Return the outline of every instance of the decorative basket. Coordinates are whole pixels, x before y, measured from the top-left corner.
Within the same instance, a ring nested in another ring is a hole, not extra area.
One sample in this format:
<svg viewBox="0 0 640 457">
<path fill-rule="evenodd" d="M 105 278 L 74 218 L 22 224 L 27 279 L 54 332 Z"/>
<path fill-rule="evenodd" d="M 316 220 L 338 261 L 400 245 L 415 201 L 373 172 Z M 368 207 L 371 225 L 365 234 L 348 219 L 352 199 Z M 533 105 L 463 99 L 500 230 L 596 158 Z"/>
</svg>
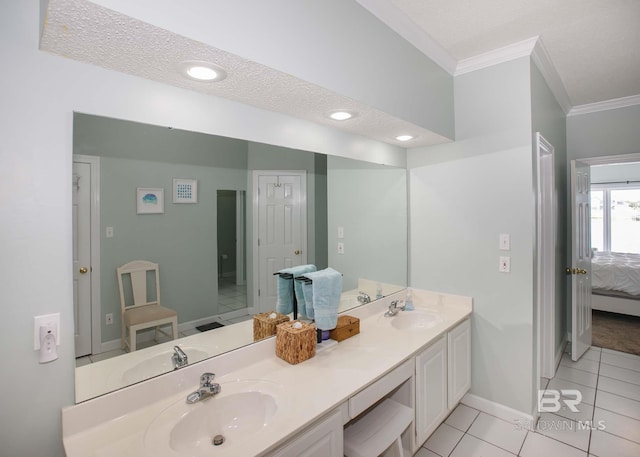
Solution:
<svg viewBox="0 0 640 457">
<path fill-rule="evenodd" d="M 298 329 L 292 327 L 297 321 L 281 323 L 277 326 L 276 343 L 276 355 L 291 364 L 296 364 L 313 357 L 316 351 L 316 330 L 315 326 L 301 321 L 302 327 Z"/>
<path fill-rule="evenodd" d="M 336 328 L 330 331 L 330 338 L 339 342 L 344 340 L 359 333 L 360 331 L 359 320 L 358 318 L 346 315 L 338 316 Z"/>
<path fill-rule="evenodd" d="M 276 326 L 281 323 L 290 321 L 289 316 L 279 313 L 267 312 L 254 315 L 253 320 L 253 334 L 254 342 L 271 336 L 276 335 Z M 270 314 L 276 314 L 276 318 L 270 318 Z"/>
</svg>

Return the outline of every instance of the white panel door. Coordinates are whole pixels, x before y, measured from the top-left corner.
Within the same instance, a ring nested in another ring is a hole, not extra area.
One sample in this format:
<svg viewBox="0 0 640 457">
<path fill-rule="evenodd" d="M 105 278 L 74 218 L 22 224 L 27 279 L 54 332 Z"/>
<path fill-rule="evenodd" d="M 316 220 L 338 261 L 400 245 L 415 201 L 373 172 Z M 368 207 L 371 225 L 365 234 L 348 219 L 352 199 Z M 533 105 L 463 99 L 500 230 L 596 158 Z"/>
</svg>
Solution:
<svg viewBox="0 0 640 457">
<path fill-rule="evenodd" d="M 87 163 L 81 163 L 73 162 L 73 171 L 72 213 L 73 221 L 73 289 L 74 313 L 75 355 L 79 357 L 91 353 L 91 251 L 90 247 L 91 225 L 91 211 L 90 207 L 91 189 L 91 165 Z"/>
<path fill-rule="evenodd" d="M 258 187 L 257 191 L 258 199 L 258 239 L 257 239 L 259 278 L 258 298 L 259 308 L 261 312 L 275 309 L 277 294 L 277 282 L 274 273 L 282 269 L 306 263 L 306 172 L 269 172 L 273 174 L 258 174 Z"/>
<path fill-rule="evenodd" d="M 571 164 L 572 221 L 572 266 L 567 268 L 567 273 L 571 274 L 572 308 L 572 360 L 577 361 L 591 345 L 592 341 L 591 278 L 590 214 L 590 166 L 572 159 Z"/>
</svg>

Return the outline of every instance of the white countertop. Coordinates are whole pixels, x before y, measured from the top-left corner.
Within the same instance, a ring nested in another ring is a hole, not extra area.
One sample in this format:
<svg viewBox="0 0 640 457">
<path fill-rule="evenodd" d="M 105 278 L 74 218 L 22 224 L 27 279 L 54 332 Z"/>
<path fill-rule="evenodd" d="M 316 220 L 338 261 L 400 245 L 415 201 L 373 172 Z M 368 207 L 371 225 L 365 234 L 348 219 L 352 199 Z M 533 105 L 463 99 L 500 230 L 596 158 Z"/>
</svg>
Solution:
<svg viewBox="0 0 640 457">
<path fill-rule="evenodd" d="M 63 443 L 68 457 L 108 456 L 137 457 L 148 455 L 143 444 L 147 427 L 160 412 L 177 402 L 184 401 L 187 395 L 198 387 L 200 373 L 208 371 L 216 373 L 216 380 L 221 386 L 238 379 L 259 379 L 274 382 L 286 393 L 285 402 L 278 405 L 277 416 L 269 427 L 241 443 L 229 448 L 220 447 L 216 451 L 216 456 L 259 456 L 276 447 L 321 416 L 330 411 L 410 357 L 471 314 L 472 298 L 441 294 L 413 289 L 413 298 L 416 309 L 425 308 L 437 312 L 443 320 L 432 328 L 420 330 L 398 330 L 390 324 L 392 318 L 382 316 L 392 299 L 404 299 L 404 291 L 350 311 L 346 314 L 360 318 L 360 334 L 325 348 L 319 347 L 314 357 L 296 365 L 289 364 L 275 356 L 275 337 L 189 366 L 179 370 L 74 406 L 63 409 Z M 178 456 L 168 451 L 167 456 Z"/>
</svg>

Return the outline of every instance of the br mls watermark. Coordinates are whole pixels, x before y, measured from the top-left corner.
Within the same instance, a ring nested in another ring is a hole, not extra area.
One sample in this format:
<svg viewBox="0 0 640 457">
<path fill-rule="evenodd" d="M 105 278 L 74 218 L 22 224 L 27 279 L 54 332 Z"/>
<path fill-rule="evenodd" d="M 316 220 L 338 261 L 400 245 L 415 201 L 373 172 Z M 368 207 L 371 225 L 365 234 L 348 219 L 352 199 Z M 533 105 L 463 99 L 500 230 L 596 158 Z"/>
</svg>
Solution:
<svg viewBox="0 0 640 457">
<path fill-rule="evenodd" d="M 538 391 L 538 413 L 556 413 L 565 412 L 580 413 L 579 406 L 582 402 L 583 396 L 579 390 L 573 389 L 563 389 L 559 390 L 549 389 Z M 605 430 L 605 426 L 604 421 L 600 420 L 596 422 L 592 420 L 575 420 L 567 419 L 555 415 L 556 419 L 540 419 L 535 425 L 535 429 L 539 431 L 550 430 L 575 431 L 586 430 Z M 521 422 L 517 424 L 518 428 L 527 429 L 531 429 L 533 424 Z"/>
<path fill-rule="evenodd" d="M 553 413 L 560 412 L 563 408 L 567 408 L 574 413 L 579 413 L 578 405 L 582 402 L 583 395 L 579 390 L 573 389 L 563 389 L 559 390 L 547 389 L 538 391 L 538 412 L 549 412 Z"/>
</svg>

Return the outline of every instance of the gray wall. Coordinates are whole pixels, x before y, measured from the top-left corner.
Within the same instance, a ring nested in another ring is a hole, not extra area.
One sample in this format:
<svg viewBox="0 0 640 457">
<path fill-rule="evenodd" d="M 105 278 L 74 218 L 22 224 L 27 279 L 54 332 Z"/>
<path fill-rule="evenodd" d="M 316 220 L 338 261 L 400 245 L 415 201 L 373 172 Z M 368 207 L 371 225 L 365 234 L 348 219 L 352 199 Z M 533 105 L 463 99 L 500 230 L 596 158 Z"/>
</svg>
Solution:
<svg viewBox="0 0 640 457">
<path fill-rule="evenodd" d="M 636 153 L 640 153 L 640 105 L 567 117 L 567 148 L 568 160 L 584 158 L 588 158 Z"/>
<path fill-rule="evenodd" d="M 405 286 L 407 279 L 407 226 L 406 169 L 394 168 L 336 157 L 328 157 L 327 166 L 329 215 L 328 220 L 329 266 L 343 273 L 343 291 L 357 288 L 359 278 Z M 344 243 L 345 255 L 337 254 L 337 245 L 339 241 Z M 339 240 L 337 230 L 340 225 L 344 230 L 344 238 Z"/>
<path fill-rule="evenodd" d="M 623 164 L 601 165 L 591 167 L 591 183 L 593 184 L 602 183 L 632 181 L 640 181 L 640 163 L 625 163 Z"/>
<path fill-rule="evenodd" d="M 534 356 L 533 297 L 533 256 L 534 214 L 533 210 L 530 64 L 529 57 L 516 60 L 456 77 L 455 86 L 456 143 L 409 151 L 408 158 L 410 173 L 410 286 L 473 297 L 472 334 L 472 372 L 471 393 L 529 414 L 532 410 Z M 498 273 L 499 256 L 506 254 L 498 248 L 499 233 L 511 234 L 511 274 Z"/>
<path fill-rule="evenodd" d="M 561 353 L 567 335 L 566 304 L 567 276 L 564 271 L 567 264 L 566 251 L 567 240 L 570 235 L 567 231 L 567 180 L 566 118 L 564 112 L 555 99 L 539 70 L 535 65 L 531 65 L 532 134 L 540 132 L 544 138 L 554 146 L 554 167 L 555 191 L 557 196 L 555 212 L 557 228 L 555 251 L 555 296 L 554 317 L 555 327 L 554 331 L 555 349 L 554 354 Z M 538 348 L 537 337 L 534 349 Z M 531 138 L 533 142 L 535 146 L 535 138 Z"/>
</svg>

